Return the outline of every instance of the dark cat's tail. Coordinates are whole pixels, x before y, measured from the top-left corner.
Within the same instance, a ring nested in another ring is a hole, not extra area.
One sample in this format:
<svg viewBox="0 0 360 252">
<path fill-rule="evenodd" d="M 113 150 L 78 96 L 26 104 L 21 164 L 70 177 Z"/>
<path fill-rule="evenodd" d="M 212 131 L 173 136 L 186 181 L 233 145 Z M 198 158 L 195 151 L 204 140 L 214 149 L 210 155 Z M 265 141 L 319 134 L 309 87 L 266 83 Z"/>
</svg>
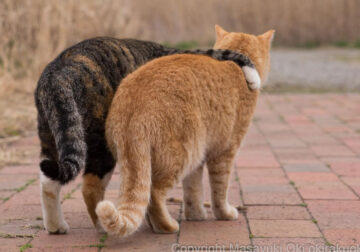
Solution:
<svg viewBox="0 0 360 252">
<path fill-rule="evenodd" d="M 76 176 L 85 165 L 87 150 L 81 116 L 74 98 L 72 89 L 71 78 L 63 77 L 67 75 L 53 73 L 48 75 L 45 72 L 40 79 L 36 93 L 36 98 L 38 105 L 42 107 L 43 115 L 48 123 L 48 127 L 55 141 L 58 156 L 57 160 L 44 159 L 40 164 L 41 171 L 48 177 L 61 183 L 65 184 L 76 177 Z"/>
<path fill-rule="evenodd" d="M 231 50 L 213 49 L 201 50 L 203 49 L 189 50 L 182 50 L 174 48 L 169 48 L 163 47 L 162 52 L 163 56 L 167 55 L 180 54 L 193 54 L 206 55 L 215 59 L 222 61 L 232 61 L 241 67 L 244 74 L 245 78 L 248 83 L 249 88 L 253 90 L 261 88 L 261 79 L 258 72 L 250 58 L 245 55 Z"/>
</svg>

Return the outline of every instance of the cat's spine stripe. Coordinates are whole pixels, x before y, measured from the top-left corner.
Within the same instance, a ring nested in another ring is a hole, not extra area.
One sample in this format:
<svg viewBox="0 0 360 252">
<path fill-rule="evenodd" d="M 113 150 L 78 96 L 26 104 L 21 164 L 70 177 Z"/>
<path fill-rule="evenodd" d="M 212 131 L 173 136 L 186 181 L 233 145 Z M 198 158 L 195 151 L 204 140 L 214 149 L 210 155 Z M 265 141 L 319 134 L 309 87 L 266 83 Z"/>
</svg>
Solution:
<svg viewBox="0 0 360 252">
<path fill-rule="evenodd" d="M 85 165 L 86 155 L 86 146 L 84 132 L 82 124 L 82 118 L 78 110 L 73 94 L 70 82 L 76 80 L 74 69 L 68 68 L 56 73 L 54 73 L 49 76 L 42 76 L 39 81 L 39 86 L 46 86 L 47 93 L 40 91 L 37 95 L 46 117 L 51 132 L 54 137 L 56 146 L 58 153 L 58 158 L 57 162 L 45 159 L 41 162 L 40 166 L 42 171 L 46 176 L 63 184 L 67 183 L 74 178 Z"/>
</svg>

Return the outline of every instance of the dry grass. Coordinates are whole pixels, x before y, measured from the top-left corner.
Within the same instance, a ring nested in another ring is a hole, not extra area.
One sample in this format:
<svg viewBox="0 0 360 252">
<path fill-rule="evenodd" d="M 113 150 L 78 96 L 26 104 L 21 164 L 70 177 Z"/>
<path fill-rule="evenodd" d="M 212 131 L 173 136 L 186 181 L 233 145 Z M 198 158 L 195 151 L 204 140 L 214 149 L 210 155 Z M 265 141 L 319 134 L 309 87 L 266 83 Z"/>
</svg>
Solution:
<svg viewBox="0 0 360 252">
<path fill-rule="evenodd" d="M 213 24 L 217 23 L 230 30 L 259 33 L 271 28 L 277 29 L 276 43 L 280 45 L 296 45 L 310 43 L 327 43 L 341 41 L 354 41 L 360 39 L 360 0 L 304 0 L 300 1 L 278 0 L 161 0 L 0 0 L 0 137 L 21 134 L 35 128 L 35 112 L 32 94 L 38 78 L 45 65 L 61 51 L 68 46 L 86 38 L 105 35 L 119 37 L 132 37 L 174 43 L 193 40 L 208 45 L 214 38 Z"/>
</svg>

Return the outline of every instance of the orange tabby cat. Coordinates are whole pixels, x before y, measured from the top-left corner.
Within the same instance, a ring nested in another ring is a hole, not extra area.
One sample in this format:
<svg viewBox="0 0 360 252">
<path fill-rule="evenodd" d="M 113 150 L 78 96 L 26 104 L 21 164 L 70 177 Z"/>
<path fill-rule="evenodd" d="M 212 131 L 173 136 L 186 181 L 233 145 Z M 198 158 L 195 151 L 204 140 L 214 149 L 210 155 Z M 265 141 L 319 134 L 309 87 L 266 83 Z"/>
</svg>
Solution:
<svg viewBox="0 0 360 252">
<path fill-rule="evenodd" d="M 217 219 L 234 220 L 238 218 L 237 209 L 228 203 L 227 194 L 230 174 L 235 154 L 250 124 L 260 90 L 250 90 L 240 67 L 229 61 L 221 62 L 205 56 L 189 55 L 175 55 L 159 58 L 146 64 L 125 78 L 115 94 L 106 123 L 106 136 L 109 147 L 119 163 L 121 180 L 119 200 L 116 206 L 108 201 L 102 201 L 97 205 L 96 212 L 104 229 L 111 234 L 126 236 L 137 230 L 145 216 L 155 232 L 164 233 L 178 232 L 179 227 L 178 222 L 170 216 L 165 203 L 167 193 L 179 179 L 183 179 L 185 215 L 187 220 L 202 220 L 206 218 L 202 200 L 202 177 L 203 165 L 207 165 L 211 185 L 213 213 Z M 245 54 L 254 62 L 263 82 L 269 70 L 269 53 L 274 31 L 272 30 L 258 36 L 241 33 L 229 33 L 216 25 L 217 40 L 214 49 L 231 49 Z"/>
</svg>

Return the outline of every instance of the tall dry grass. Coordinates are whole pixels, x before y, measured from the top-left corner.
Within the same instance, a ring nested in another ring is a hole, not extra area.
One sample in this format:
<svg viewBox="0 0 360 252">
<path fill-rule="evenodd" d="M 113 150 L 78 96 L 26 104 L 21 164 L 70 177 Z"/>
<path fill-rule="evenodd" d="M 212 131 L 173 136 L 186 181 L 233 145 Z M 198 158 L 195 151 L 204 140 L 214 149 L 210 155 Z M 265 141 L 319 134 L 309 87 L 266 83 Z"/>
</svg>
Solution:
<svg viewBox="0 0 360 252">
<path fill-rule="evenodd" d="M 311 41 L 319 43 L 329 43 L 341 40 L 350 41 L 360 39 L 360 0 L 304 0 L 300 1 L 280 0 L 136 0 L 0 0 L 0 136 L 19 134 L 35 127 L 35 110 L 32 104 L 32 93 L 41 72 L 45 65 L 66 47 L 86 38 L 97 36 L 131 37 L 173 43 L 181 41 L 194 40 L 205 44 L 214 39 L 213 27 L 216 22 L 229 30 L 259 33 L 271 28 L 277 29 L 276 41 L 277 45 L 296 45 Z"/>
</svg>

